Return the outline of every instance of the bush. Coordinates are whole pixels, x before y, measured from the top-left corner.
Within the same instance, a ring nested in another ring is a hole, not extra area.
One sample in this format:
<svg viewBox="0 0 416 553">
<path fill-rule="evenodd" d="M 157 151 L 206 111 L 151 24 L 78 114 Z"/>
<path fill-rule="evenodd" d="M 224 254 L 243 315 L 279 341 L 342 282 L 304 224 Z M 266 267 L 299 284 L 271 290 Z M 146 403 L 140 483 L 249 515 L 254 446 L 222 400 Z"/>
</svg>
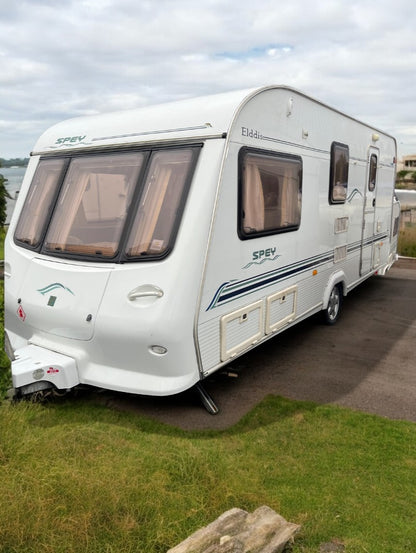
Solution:
<svg viewBox="0 0 416 553">
<path fill-rule="evenodd" d="M 6 398 L 7 392 L 12 386 L 12 383 L 9 362 L 4 352 L 1 353 L 2 358 L 0 370 L 0 404 Z"/>
<path fill-rule="evenodd" d="M 398 253 L 403 256 L 410 257 L 416 257 L 416 226 L 410 226 L 400 230 L 398 240 Z"/>
</svg>

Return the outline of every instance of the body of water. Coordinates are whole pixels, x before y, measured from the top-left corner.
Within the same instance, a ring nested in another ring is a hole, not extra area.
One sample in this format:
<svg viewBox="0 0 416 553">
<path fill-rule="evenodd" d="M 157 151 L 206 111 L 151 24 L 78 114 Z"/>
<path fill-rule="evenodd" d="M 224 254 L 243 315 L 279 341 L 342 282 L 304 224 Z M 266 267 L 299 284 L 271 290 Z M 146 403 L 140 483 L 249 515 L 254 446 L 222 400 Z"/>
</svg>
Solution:
<svg viewBox="0 0 416 553">
<path fill-rule="evenodd" d="M 12 199 L 7 199 L 7 211 L 6 224 L 9 224 L 15 206 L 17 194 L 19 192 L 24 176 L 26 169 L 25 167 L 12 167 L 8 168 L 0 167 L 0 172 L 7 180 L 6 184 L 6 188 Z"/>
<path fill-rule="evenodd" d="M 19 191 L 21 186 L 26 169 L 26 167 L 14 167 L 8 168 L 0 167 L 0 173 L 9 181 L 6 183 L 6 187 L 10 195 L 14 197 L 16 192 Z"/>
</svg>

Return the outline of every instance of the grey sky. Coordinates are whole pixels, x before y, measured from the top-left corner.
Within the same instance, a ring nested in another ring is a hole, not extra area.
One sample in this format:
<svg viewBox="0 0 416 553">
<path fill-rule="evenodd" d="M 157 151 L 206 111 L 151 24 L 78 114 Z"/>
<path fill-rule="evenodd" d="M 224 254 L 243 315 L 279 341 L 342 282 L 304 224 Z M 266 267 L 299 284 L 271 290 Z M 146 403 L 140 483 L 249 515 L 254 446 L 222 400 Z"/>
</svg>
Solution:
<svg viewBox="0 0 416 553">
<path fill-rule="evenodd" d="M 392 134 L 397 138 L 399 157 L 416 151 L 416 14 L 413 0 L 314 0 L 255 0 L 68 0 L 59 3 L 54 0 L 0 0 L 2 17 L 0 21 L 0 158 L 24 157 L 29 154 L 38 136 L 52 124 L 69 117 L 132 108 L 186 97 L 269 84 L 286 84 L 299 89 L 345 112 Z"/>
</svg>

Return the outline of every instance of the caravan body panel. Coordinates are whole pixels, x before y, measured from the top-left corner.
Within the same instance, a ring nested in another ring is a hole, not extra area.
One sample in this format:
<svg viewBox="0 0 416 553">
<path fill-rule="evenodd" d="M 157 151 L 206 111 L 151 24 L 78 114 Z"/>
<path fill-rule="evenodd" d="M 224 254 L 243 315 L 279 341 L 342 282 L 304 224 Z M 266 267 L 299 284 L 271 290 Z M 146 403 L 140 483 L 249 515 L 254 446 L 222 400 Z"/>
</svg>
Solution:
<svg viewBox="0 0 416 553">
<path fill-rule="evenodd" d="M 366 277 L 392 264 L 389 246 L 391 239 L 391 214 L 395 172 L 396 145 L 394 139 L 342 114 L 291 89 L 266 90 L 253 97 L 248 105 L 239 111 L 230 134 L 228 155 L 224 165 L 223 182 L 235 185 L 220 187 L 216 219 L 206 267 L 206 283 L 202 294 L 198 331 L 200 351 L 205 374 L 216 370 L 233 357 L 327 306 L 331 291 L 338 283 L 345 295 Z M 298 227 L 291 229 L 282 228 L 274 233 L 259 234 L 251 239 L 242 240 L 236 229 L 239 215 L 236 208 L 231 218 L 228 206 L 238 206 L 244 167 L 239 157 L 244 150 L 301 160 L 302 179 L 301 194 L 301 215 Z M 348 189 L 344 201 L 331 203 L 328 199 L 331 163 L 331 147 L 333 143 L 347 144 L 349 153 Z M 377 150 L 377 184 L 374 191 L 368 191 L 369 161 Z M 262 310 L 262 319 L 254 334 L 250 328 L 248 314 L 253 304 Z M 239 321 L 228 335 L 226 321 L 233 320 Z M 372 146 L 375 133 L 377 148 Z M 247 318 L 242 316 L 247 308 Z"/>
</svg>

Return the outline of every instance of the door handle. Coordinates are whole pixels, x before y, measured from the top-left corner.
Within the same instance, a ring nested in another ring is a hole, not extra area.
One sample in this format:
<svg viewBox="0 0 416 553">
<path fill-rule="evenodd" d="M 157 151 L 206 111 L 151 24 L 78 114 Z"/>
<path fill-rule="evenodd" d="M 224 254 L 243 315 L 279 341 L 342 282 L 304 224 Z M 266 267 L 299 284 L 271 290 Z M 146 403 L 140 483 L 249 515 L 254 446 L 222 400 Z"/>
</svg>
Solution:
<svg viewBox="0 0 416 553">
<path fill-rule="evenodd" d="M 375 207 L 376 205 L 376 199 L 374 198 L 372 202 L 372 206 Z"/>
<path fill-rule="evenodd" d="M 151 284 L 142 285 L 130 291 L 127 296 L 128 299 L 133 302 L 137 300 L 148 298 L 152 298 L 154 300 L 163 297 L 164 293 L 160 288 L 156 286 Z"/>
</svg>

